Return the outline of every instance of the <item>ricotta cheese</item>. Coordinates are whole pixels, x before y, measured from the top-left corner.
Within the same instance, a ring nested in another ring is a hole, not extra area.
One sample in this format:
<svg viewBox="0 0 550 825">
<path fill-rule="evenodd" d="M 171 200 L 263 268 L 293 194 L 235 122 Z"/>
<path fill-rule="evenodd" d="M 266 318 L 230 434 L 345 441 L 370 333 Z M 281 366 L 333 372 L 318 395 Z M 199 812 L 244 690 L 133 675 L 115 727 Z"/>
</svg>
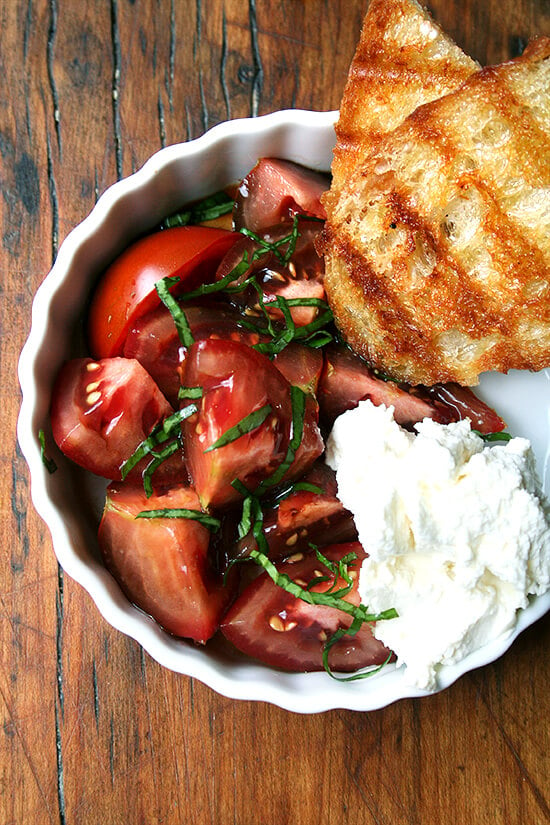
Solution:
<svg viewBox="0 0 550 825">
<path fill-rule="evenodd" d="M 424 689 L 436 689 L 438 666 L 456 663 L 491 640 L 512 632 L 518 609 L 527 606 L 529 594 L 541 594 L 550 587 L 550 508 L 538 485 L 533 454 L 527 439 L 515 438 L 503 445 L 487 446 L 465 421 L 442 426 L 428 418 L 416 426 L 417 435 L 403 429 L 394 421 L 392 409 L 365 401 L 337 419 L 327 445 L 327 463 L 336 471 L 339 498 L 354 515 L 360 542 L 369 555 L 361 568 L 359 590 L 363 602 L 376 612 L 395 607 L 399 616 L 375 625 L 374 634 L 397 654 L 397 665 L 406 664 L 405 679 L 411 684 Z"/>
</svg>

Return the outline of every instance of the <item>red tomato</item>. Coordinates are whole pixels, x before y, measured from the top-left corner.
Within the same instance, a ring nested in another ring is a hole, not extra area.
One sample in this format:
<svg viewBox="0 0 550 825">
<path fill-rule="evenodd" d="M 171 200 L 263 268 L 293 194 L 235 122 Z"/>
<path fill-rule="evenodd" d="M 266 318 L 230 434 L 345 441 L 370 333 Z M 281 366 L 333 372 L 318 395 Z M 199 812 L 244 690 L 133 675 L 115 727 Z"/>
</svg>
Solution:
<svg viewBox="0 0 550 825">
<path fill-rule="evenodd" d="M 257 259 L 234 284 L 240 284 L 254 273 L 257 285 L 261 288 L 264 302 L 270 317 L 279 322 L 284 320 L 282 312 L 274 303 L 278 295 L 288 299 L 309 298 L 324 299 L 324 261 L 315 251 L 314 242 L 322 227 L 322 223 L 300 219 L 297 226 L 299 234 L 291 261 L 287 264 L 283 263 L 274 252 L 268 252 Z M 236 267 L 246 255 L 248 260 L 252 260 L 252 256 L 259 248 L 259 243 L 242 235 L 221 261 L 216 274 L 216 279 L 222 279 Z M 247 315 L 263 316 L 258 303 L 258 292 L 251 286 L 243 291 L 232 295 L 231 300 L 236 304 L 244 307 Z M 313 321 L 318 315 L 318 308 L 314 306 L 295 306 L 290 309 L 293 320 L 297 326 L 304 326 Z M 289 236 L 293 226 L 286 224 L 280 224 L 260 233 L 263 238 L 271 244 Z M 279 249 L 283 259 L 288 247 L 283 244 Z"/>
<path fill-rule="evenodd" d="M 121 355 L 124 341 L 135 320 L 159 304 L 160 300 L 155 289 L 155 283 L 165 277 L 178 276 L 182 281 L 173 288 L 174 293 L 193 289 L 200 283 L 213 280 L 216 268 L 225 254 L 240 236 L 232 232 L 199 226 L 190 226 L 167 229 L 142 238 L 126 249 L 108 268 L 99 283 L 92 300 L 89 316 L 89 336 L 91 352 L 98 358 Z"/>
<path fill-rule="evenodd" d="M 221 629 L 226 638 L 242 652 L 269 665 L 291 671 L 305 672 L 323 670 L 322 654 L 325 643 L 340 627 L 349 627 L 352 619 L 349 615 L 335 608 L 311 605 L 291 595 L 274 583 L 267 573 L 263 573 L 244 590 L 223 619 Z M 354 637 L 344 637 L 332 647 L 329 656 L 329 665 L 333 671 L 354 671 L 367 666 L 381 664 L 388 658 L 390 651 L 380 642 L 373 637 L 370 627 L 365 623 Z M 329 576 L 329 581 L 311 587 L 312 592 L 324 592 L 333 585 L 334 577 L 318 560 L 314 553 L 278 566 L 279 572 L 284 573 L 304 588 L 319 574 Z M 365 553 L 359 543 L 350 543 L 323 548 L 322 552 L 329 560 L 336 562 L 349 552 L 355 552 L 358 558 L 348 569 L 356 576 Z M 352 589 L 344 598 L 355 605 L 360 604 L 356 580 Z M 345 586 L 345 581 L 339 578 L 337 588 Z"/>
<path fill-rule="evenodd" d="M 135 518 L 141 511 L 177 508 L 200 511 L 199 499 L 191 488 L 181 486 L 147 498 L 142 489 L 123 483 L 109 486 L 105 508 L 99 531 L 99 542 L 105 563 L 129 599 L 152 617 L 163 627 L 172 634 L 205 643 L 217 630 L 222 615 L 233 595 L 233 587 L 222 585 L 222 578 L 213 568 L 209 554 L 210 531 L 198 522 L 187 518 Z"/>
<path fill-rule="evenodd" d="M 106 359 L 97 362 L 87 358 L 66 362 L 58 377 L 52 394 L 51 417 L 54 438 L 59 447 L 70 459 L 92 472 L 110 479 L 121 479 L 120 467 L 133 453 L 137 447 L 150 433 L 154 426 L 174 411 L 149 375 L 137 361 L 122 358 Z M 180 478 L 186 475 L 181 459 L 178 465 Z"/>
<path fill-rule="evenodd" d="M 124 356 L 138 360 L 154 379 L 163 393 L 174 406 L 178 405 L 178 391 L 181 385 L 181 371 L 188 351 L 181 343 L 171 314 L 166 307 L 160 306 L 138 319 L 130 330 L 125 342 L 123 350 Z M 260 340 L 260 334 L 244 329 L 240 324 L 241 316 L 227 304 L 219 303 L 201 306 L 184 304 L 185 314 L 195 341 L 212 337 L 241 341 L 249 345 L 257 344 Z"/>
<path fill-rule="evenodd" d="M 196 342 L 190 350 L 184 368 L 183 383 L 187 386 L 201 386 L 203 390 L 199 413 L 183 423 L 185 453 L 190 473 L 203 507 L 214 508 L 225 506 L 241 498 L 230 483 L 237 478 L 252 492 L 261 481 L 272 475 L 286 457 L 290 436 L 292 413 L 289 384 L 268 358 L 242 343 L 212 339 Z M 289 472 L 299 474 L 307 468 L 323 449 L 315 418 L 316 403 L 312 400 L 313 404 L 306 416 L 302 445 Z M 219 438 L 249 415 L 268 404 L 272 408 L 263 423 L 227 444 L 206 452 Z"/>
<path fill-rule="evenodd" d="M 320 488 L 320 493 L 304 490 L 297 490 L 291 493 L 274 506 L 264 510 L 264 531 L 269 547 L 269 558 L 274 559 L 282 559 L 299 551 L 310 552 L 310 543 L 320 546 L 327 544 L 356 541 L 357 534 L 352 515 L 336 496 L 337 492 L 336 477 L 334 471 L 321 461 L 315 463 L 311 469 L 301 480 Z M 258 545 L 250 534 L 238 543 L 236 555 L 241 558 Z"/>
<path fill-rule="evenodd" d="M 438 409 L 438 416 L 434 415 L 434 419 L 446 424 L 445 416 L 449 422 L 470 418 L 472 428 L 485 434 L 502 431 L 507 425 L 495 411 L 477 397 L 470 388 L 461 386 L 455 383 L 447 384 L 438 384 L 431 387 L 419 387 L 411 388 L 411 393 L 418 394 L 422 397 L 427 398 Z"/>
<path fill-rule="evenodd" d="M 321 349 L 314 349 L 294 341 L 274 357 L 273 363 L 291 384 L 299 387 L 305 392 L 316 393 L 323 366 L 323 355 Z"/>
<path fill-rule="evenodd" d="M 281 222 L 291 220 L 295 214 L 308 214 L 324 219 L 326 214 L 320 199 L 322 195 L 329 187 L 329 181 L 327 176 L 288 161 L 270 158 L 262 158 L 240 184 L 237 192 L 233 214 L 235 229 L 245 227 L 254 232 L 258 233 L 269 227 Z"/>
<path fill-rule="evenodd" d="M 361 400 L 370 399 L 374 405 L 394 405 L 396 421 L 401 425 L 415 424 L 427 417 L 434 417 L 437 421 L 437 411 L 430 399 L 411 394 L 394 382 L 384 380 L 377 376 L 365 361 L 346 347 L 333 344 L 324 350 L 325 363 L 320 382 L 318 396 L 322 418 L 331 424 L 342 412 L 356 407 Z"/>
</svg>

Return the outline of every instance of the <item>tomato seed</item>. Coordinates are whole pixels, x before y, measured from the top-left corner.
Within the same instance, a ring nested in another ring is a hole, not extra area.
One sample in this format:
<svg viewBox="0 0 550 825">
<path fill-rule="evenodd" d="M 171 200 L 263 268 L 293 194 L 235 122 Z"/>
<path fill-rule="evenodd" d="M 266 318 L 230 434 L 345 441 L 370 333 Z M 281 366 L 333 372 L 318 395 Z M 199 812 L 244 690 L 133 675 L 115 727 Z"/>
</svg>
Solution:
<svg viewBox="0 0 550 825">
<path fill-rule="evenodd" d="M 293 533 L 285 542 L 286 546 L 294 546 L 297 542 L 298 538 L 298 534 L 297 533 Z"/>
<path fill-rule="evenodd" d="M 284 623 L 282 619 L 277 615 L 273 615 L 269 620 L 269 624 L 272 629 L 277 632 L 284 632 L 286 628 Z"/>
<path fill-rule="evenodd" d="M 97 390 L 100 384 L 100 381 L 96 381 L 88 384 L 86 388 L 86 392 L 87 394 L 91 393 L 95 390 Z"/>
<path fill-rule="evenodd" d="M 93 372 L 100 368 L 100 364 L 96 362 L 91 362 L 86 365 L 86 370 L 89 372 Z"/>
<path fill-rule="evenodd" d="M 321 630 L 318 635 L 318 639 L 323 642 L 325 642 L 327 639 L 327 635 L 325 631 Z"/>
<path fill-rule="evenodd" d="M 98 391 L 94 391 L 87 395 L 86 399 L 86 403 L 90 406 L 92 406 L 98 402 L 101 398 L 101 393 Z"/>
<path fill-rule="evenodd" d="M 295 563 L 304 559 L 304 554 L 300 552 L 294 554 L 287 559 L 286 560 L 287 563 Z"/>
</svg>

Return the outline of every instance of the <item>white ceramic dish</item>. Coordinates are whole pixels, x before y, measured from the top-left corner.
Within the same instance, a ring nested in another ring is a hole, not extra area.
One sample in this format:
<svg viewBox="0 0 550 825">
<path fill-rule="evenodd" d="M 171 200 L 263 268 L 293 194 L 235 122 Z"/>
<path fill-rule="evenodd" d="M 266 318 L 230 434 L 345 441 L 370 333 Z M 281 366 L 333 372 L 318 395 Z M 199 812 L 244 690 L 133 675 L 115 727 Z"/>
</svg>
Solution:
<svg viewBox="0 0 550 825">
<path fill-rule="evenodd" d="M 87 218 L 71 232 L 60 249 L 55 266 L 39 288 L 33 306 L 31 332 L 20 358 L 19 373 L 23 399 L 18 425 L 19 442 L 30 468 L 33 504 L 50 529 L 55 552 L 63 569 L 88 591 L 106 620 L 114 627 L 138 641 L 162 666 L 198 679 L 227 697 L 270 702 L 292 711 L 310 713 L 336 708 L 373 711 L 398 699 L 426 694 L 405 685 L 403 670 L 390 665 L 371 679 L 348 683 L 336 682 L 325 674 L 286 674 L 232 655 L 212 644 L 203 649 L 171 637 L 127 601 L 100 561 L 95 535 L 105 486 L 56 455 L 60 470 L 50 476 L 41 461 L 38 433 L 41 428 L 49 433 L 48 411 L 52 384 L 62 360 L 77 354 L 75 342 L 84 305 L 96 276 L 132 239 L 184 204 L 214 191 L 242 177 L 261 156 L 279 156 L 325 171 L 329 168 L 334 140 L 334 112 L 285 111 L 255 119 L 235 120 L 218 126 L 191 143 L 172 146 L 157 153 L 135 174 L 108 189 Z M 532 439 L 547 495 L 550 491 L 550 371 L 538 374 L 490 375 L 482 382 L 480 394 L 500 411 L 513 432 Z M 446 688 L 465 672 L 491 662 L 505 652 L 517 635 L 550 609 L 550 592 L 534 600 L 519 616 L 513 633 L 484 647 L 458 665 L 442 669 L 439 687 Z"/>
</svg>

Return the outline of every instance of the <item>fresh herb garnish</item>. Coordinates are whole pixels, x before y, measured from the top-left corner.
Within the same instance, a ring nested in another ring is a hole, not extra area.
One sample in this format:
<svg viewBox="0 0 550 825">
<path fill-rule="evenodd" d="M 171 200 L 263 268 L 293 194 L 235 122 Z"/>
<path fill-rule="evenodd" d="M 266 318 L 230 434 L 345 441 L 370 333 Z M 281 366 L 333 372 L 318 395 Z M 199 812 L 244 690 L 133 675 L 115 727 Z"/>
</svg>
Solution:
<svg viewBox="0 0 550 825">
<path fill-rule="evenodd" d="M 234 203 L 233 199 L 223 191 L 219 191 L 188 208 L 176 213 L 165 219 L 161 228 L 170 228 L 176 226 L 185 226 L 191 224 L 196 224 L 216 219 L 232 211 Z"/>
<path fill-rule="evenodd" d="M 267 489 L 275 486 L 281 482 L 292 463 L 302 440 L 304 422 L 306 399 L 306 395 L 298 386 L 291 386 L 290 391 L 292 412 L 291 431 L 291 435 L 285 458 L 272 475 L 262 481 L 256 490 L 256 494 L 264 492 Z"/>
<path fill-rule="evenodd" d="M 170 312 L 173 318 L 178 334 L 180 341 L 184 347 L 188 348 L 193 345 L 194 339 L 186 316 L 179 304 L 170 292 L 169 287 L 180 281 L 179 275 L 171 277 L 166 277 L 155 283 L 155 287 L 160 299 Z"/>
<path fill-rule="evenodd" d="M 202 398 L 203 392 L 203 388 L 199 386 L 197 387 L 187 387 L 181 386 L 178 391 L 178 400 L 187 399 L 197 400 Z"/>
<path fill-rule="evenodd" d="M 46 447 L 45 434 L 43 429 L 40 429 L 38 433 L 38 437 L 40 445 L 40 453 L 42 462 L 50 474 L 54 473 L 57 469 L 57 466 L 54 460 L 49 457 L 46 452 Z"/>
<path fill-rule="evenodd" d="M 170 518 L 179 519 L 184 518 L 197 521 L 212 532 L 217 532 L 221 526 L 221 521 L 214 517 L 200 511 L 183 508 L 163 508 L 165 509 L 148 510 L 142 511 L 135 516 L 135 518 L 145 518 L 149 519 L 158 518 Z"/>
<path fill-rule="evenodd" d="M 233 442 L 243 435 L 251 432 L 256 429 L 264 422 L 273 409 L 269 403 L 243 417 L 239 422 L 223 433 L 214 443 L 204 450 L 205 453 L 212 451 Z"/>
<path fill-rule="evenodd" d="M 479 436 L 486 442 L 508 442 L 514 437 L 510 434 L 505 432 L 501 432 L 483 433 L 480 431 L 472 428 L 472 432 Z"/>
<path fill-rule="evenodd" d="M 335 608 L 351 616 L 361 624 L 365 622 L 370 623 L 397 617 L 397 613 L 394 608 L 378 613 L 369 613 L 367 605 L 362 604 L 356 605 L 328 592 L 317 592 L 305 589 L 292 580 L 287 574 L 279 572 L 275 565 L 262 551 L 252 549 L 248 555 L 264 569 L 273 581 L 285 591 L 309 604 L 325 606 Z"/>
<path fill-rule="evenodd" d="M 161 423 L 156 425 L 147 438 L 140 443 L 134 452 L 124 463 L 121 467 L 121 472 L 122 480 L 124 480 L 132 469 L 137 465 L 142 458 L 154 452 L 157 447 L 169 440 L 183 420 L 198 412 L 197 405 L 190 404 L 170 416 Z"/>
</svg>

